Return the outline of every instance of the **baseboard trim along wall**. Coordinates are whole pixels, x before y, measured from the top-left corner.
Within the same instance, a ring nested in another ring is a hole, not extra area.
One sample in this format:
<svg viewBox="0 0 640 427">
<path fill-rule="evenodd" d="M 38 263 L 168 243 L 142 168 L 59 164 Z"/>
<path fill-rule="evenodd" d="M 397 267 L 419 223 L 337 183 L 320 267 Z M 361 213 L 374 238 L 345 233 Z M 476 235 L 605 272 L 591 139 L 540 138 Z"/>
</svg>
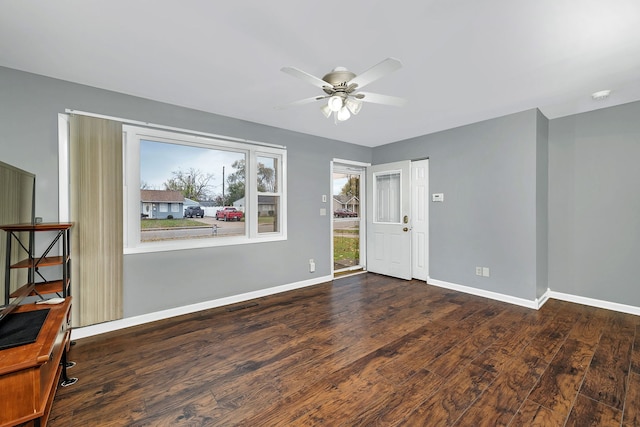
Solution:
<svg viewBox="0 0 640 427">
<path fill-rule="evenodd" d="M 533 309 L 539 309 L 548 300 L 548 291 L 539 298 L 533 300 L 529 300 L 504 294 L 494 292 L 471 287 L 463 285 L 460 285 L 428 277 L 427 284 L 458 291 L 465 293 L 513 304 Z"/>
<path fill-rule="evenodd" d="M 640 307 L 633 306 L 601 300 L 569 294 L 553 291 L 549 289 L 541 296 L 534 300 L 529 300 L 466 286 L 451 283 L 431 278 L 428 278 L 427 283 L 431 285 L 454 290 L 474 295 L 535 309 L 541 308 L 548 299 L 555 299 L 609 310 L 636 315 L 640 315 Z"/>
<path fill-rule="evenodd" d="M 550 298 L 556 299 L 579 304 L 615 311 L 636 315 L 640 315 L 640 307 L 633 306 L 612 302 L 584 297 L 568 294 L 558 292 L 549 290 L 548 293 Z"/>
<path fill-rule="evenodd" d="M 253 299 L 310 286 L 331 281 L 333 280 L 333 276 L 329 275 L 307 280 L 260 290 L 189 305 L 122 319 L 73 329 L 72 334 L 72 339 L 75 340 L 97 335 L 147 323 L 204 310 L 246 301 Z"/>
<path fill-rule="evenodd" d="M 160 311 L 104 323 L 73 329 L 72 339 L 76 340 L 168 318 L 246 301 L 253 299 L 327 282 L 334 280 L 333 276 L 329 275 L 308 280 L 213 300 Z M 542 296 L 533 300 L 529 300 L 508 295 L 434 279 L 429 277 L 427 284 L 525 307 L 538 310 L 549 299 L 555 299 L 615 311 L 636 315 L 640 315 L 640 307 L 633 306 L 557 292 L 548 289 Z"/>
</svg>

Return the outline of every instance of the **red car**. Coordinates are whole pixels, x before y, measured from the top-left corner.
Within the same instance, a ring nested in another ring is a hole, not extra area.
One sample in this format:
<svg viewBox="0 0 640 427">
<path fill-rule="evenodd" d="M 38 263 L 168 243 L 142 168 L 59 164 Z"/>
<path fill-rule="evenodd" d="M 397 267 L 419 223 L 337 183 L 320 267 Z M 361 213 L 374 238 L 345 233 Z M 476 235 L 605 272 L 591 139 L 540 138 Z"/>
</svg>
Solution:
<svg viewBox="0 0 640 427">
<path fill-rule="evenodd" d="M 216 220 L 222 219 L 225 221 L 240 221 L 243 216 L 242 212 L 233 207 L 224 207 L 216 212 Z"/>
<path fill-rule="evenodd" d="M 334 211 L 334 217 L 337 218 L 353 217 L 357 217 L 358 215 L 357 213 L 352 211 L 348 209 L 339 209 Z"/>
</svg>

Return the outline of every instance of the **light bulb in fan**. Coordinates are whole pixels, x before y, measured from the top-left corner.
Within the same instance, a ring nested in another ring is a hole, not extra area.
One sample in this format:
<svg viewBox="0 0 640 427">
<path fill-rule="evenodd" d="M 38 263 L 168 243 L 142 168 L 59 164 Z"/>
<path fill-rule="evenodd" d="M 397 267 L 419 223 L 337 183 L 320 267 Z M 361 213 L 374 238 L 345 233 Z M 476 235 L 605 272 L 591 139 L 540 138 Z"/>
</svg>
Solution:
<svg viewBox="0 0 640 427">
<path fill-rule="evenodd" d="M 343 106 L 343 98 L 337 95 L 334 95 L 329 98 L 328 103 L 328 107 L 329 107 L 331 111 L 336 112 L 340 111 L 340 110 Z"/>
<path fill-rule="evenodd" d="M 323 105 L 321 108 L 321 110 L 323 114 L 326 118 L 329 118 L 331 116 L 332 112 L 328 105 Z"/>
<path fill-rule="evenodd" d="M 345 121 L 349 119 L 351 115 L 347 107 L 343 107 L 336 113 L 338 121 Z"/>
<path fill-rule="evenodd" d="M 363 102 L 357 99 L 349 98 L 347 98 L 346 102 L 345 100 L 345 105 L 353 115 L 357 115 L 360 111 L 362 107 Z"/>
</svg>

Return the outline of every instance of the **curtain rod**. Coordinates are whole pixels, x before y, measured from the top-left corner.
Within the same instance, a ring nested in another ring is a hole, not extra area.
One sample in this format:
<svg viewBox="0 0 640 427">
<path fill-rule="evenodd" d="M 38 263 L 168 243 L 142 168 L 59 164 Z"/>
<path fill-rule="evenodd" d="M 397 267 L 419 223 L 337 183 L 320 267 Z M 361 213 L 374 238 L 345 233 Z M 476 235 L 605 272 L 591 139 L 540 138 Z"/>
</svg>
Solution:
<svg viewBox="0 0 640 427">
<path fill-rule="evenodd" d="M 65 113 L 85 116 L 110 120 L 122 122 L 124 124 L 142 126 L 155 129 L 174 131 L 186 134 L 202 136 L 235 142 L 240 142 L 254 145 L 286 149 L 286 146 L 282 145 L 250 140 L 241 138 L 238 138 L 221 135 L 175 127 L 128 119 L 93 113 L 70 109 L 65 109 Z"/>
</svg>

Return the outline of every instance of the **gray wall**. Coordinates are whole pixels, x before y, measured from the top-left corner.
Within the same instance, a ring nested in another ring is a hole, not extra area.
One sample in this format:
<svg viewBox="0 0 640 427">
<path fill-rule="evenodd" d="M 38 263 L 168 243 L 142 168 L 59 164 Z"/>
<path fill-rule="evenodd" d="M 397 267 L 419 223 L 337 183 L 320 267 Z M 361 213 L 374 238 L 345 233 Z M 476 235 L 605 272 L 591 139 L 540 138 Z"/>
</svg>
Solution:
<svg viewBox="0 0 640 427">
<path fill-rule="evenodd" d="M 430 276 L 440 280 L 531 300 L 541 296 L 548 286 L 554 291 L 640 307 L 640 288 L 635 270 L 640 252 L 640 166 L 640 102 L 549 121 L 536 109 L 371 149 L 305 135 L 12 70 L 0 67 L 0 160 L 37 174 L 37 215 L 50 222 L 58 219 L 58 153 L 57 114 L 69 108 L 288 146 L 288 217 L 289 237 L 287 241 L 194 250 L 130 255 L 125 256 L 125 316 L 129 317 L 160 310 L 330 275 L 330 216 L 320 217 L 319 208 L 333 208 L 321 202 L 321 194 L 331 195 L 329 162 L 334 157 L 378 164 L 405 159 L 430 158 L 430 192 L 445 192 L 445 203 L 430 203 Z M 491 278 L 476 277 L 475 266 L 490 267 Z M 308 273 L 308 258 L 316 259 L 316 273 Z"/>
<path fill-rule="evenodd" d="M 549 153 L 548 141 L 549 135 L 549 120 L 539 111 L 537 111 L 536 154 L 536 264 L 537 270 L 536 297 L 540 297 L 548 290 L 548 201 L 549 181 L 548 183 Z"/>
<path fill-rule="evenodd" d="M 374 165 L 405 159 L 429 158 L 429 184 L 431 193 L 444 193 L 444 203 L 430 203 L 429 219 L 430 247 L 430 278 L 531 300 L 537 297 L 537 274 L 545 270 L 544 265 L 538 267 L 537 257 L 546 256 L 546 248 L 541 251 L 537 244 L 537 199 L 545 193 L 537 193 L 537 172 L 545 169 L 537 165 L 538 154 L 543 155 L 544 144 L 538 141 L 537 133 L 543 121 L 536 109 L 374 148 L 373 157 Z M 475 275 L 475 266 L 489 267 L 491 274 L 489 278 Z"/>
<path fill-rule="evenodd" d="M 547 289 L 576 296 L 640 307 L 640 283 L 636 269 L 640 256 L 640 102 L 549 120 L 536 109 L 375 148 L 372 158 L 375 164 L 404 159 L 430 158 L 430 192 L 445 192 L 445 203 L 430 203 L 430 276 L 436 279 L 531 300 L 541 296 Z M 476 277 L 473 270 L 475 266 L 491 267 L 491 278 Z"/>
<path fill-rule="evenodd" d="M 560 292 L 640 307 L 640 281 L 637 268 L 640 263 L 640 102 L 628 104 L 552 120 L 549 126 L 549 282 L 551 290 Z"/>
<path fill-rule="evenodd" d="M 58 143 L 57 114 L 72 109 L 247 139 L 285 145 L 288 149 L 288 241 L 158 253 L 127 255 L 124 261 L 124 312 L 127 317 L 325 276 L 331 273 L 330 240 L 330 215 L 320 217 L 320 207 L 332 211 L 330 202 L 322 203 L 321 194 L 330 195 L 330 161 L 335 157 L 365 162 L 371 162 L 371 148 L 328 140 L 98 89 L 0 67 L 0 160 L 37 174 L 36 214 L 48 221 L 58 221 Z M 308 273 L 308 258 L 315 258 L 316 273 Z"/>
</svg>

